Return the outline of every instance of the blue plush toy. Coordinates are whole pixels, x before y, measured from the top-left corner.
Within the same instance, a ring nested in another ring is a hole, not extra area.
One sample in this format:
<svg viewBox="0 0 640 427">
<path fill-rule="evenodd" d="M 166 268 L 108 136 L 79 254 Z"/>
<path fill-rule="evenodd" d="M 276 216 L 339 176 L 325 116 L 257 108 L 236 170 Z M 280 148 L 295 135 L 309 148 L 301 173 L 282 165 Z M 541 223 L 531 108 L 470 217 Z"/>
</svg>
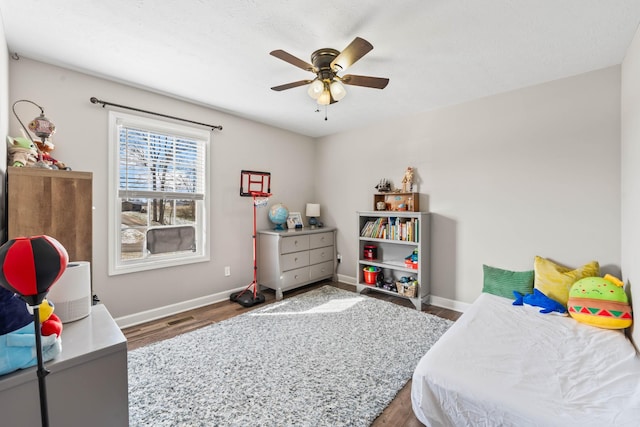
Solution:
<svg viewBox="0 0 640 427">
<path fill-rule="evenodd" d="M 520 305 L 527 304 L 533 306 L 541 307 L 540 313 L 546 314 L 554 312 L 564 315 L 567 315 L 567 310 L 562 304 L 548 297 L 537 289 L 534 289 L 532 294 L 524 295 L 516 291 L 513 291 L 515 298 L 513 305 Z"/>
<path fill-rule="evenodd" d="M 33 315 L 29 313 L 25 302 L 7 289 L 0 287 L 0 375 L 33 366 L 38 362 L 35 347 L 35 334 L 33 320 Z M 59 336 L 54 334 L 47 336 L 42 336 L 43 357 L 45 361 L 52 359 L 61 352 L 61 342 Z"/>
</svg>

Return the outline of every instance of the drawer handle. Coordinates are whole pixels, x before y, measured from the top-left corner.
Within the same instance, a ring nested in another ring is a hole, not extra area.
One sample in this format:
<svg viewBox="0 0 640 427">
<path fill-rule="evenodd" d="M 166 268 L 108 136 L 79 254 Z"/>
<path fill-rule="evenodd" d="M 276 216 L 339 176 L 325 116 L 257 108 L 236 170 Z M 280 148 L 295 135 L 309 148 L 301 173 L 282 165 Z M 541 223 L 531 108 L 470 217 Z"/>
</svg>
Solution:
<svg viewBox="0 0 640 427">
<path fill-rule="evenodd" d="M 298 258 L 296 256 L 294 259 L 295 264 L 296 263 L 298 262 Z"/>
<path fill-rule="evenodd" d="M 298 279 L 298 275 L 295 275 L 294 278 L 297 279 Z"/>
<path fill-rule="evenodd" d="M 296 240 L 294 241 L 294 245 L 298 246 L 296 245 L 298 245 L 298 241 Z"/>
</svg>

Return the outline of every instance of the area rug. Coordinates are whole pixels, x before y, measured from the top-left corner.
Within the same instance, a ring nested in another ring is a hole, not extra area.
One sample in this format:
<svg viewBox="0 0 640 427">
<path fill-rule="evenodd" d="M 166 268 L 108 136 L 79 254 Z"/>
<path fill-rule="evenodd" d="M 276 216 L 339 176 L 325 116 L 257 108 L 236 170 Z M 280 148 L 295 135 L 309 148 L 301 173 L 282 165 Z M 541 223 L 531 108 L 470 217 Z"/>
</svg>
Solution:
<svg viewBox="0 0 640 427">
<path fill-rule="evenodd" d="M 329 286 L 325 286 L 206 327 L 128 352 L 130 426 L 369 426 L 391 401 L 411 377 L 417 362 L 453 322 L 409 308 Z"/>
</svg>

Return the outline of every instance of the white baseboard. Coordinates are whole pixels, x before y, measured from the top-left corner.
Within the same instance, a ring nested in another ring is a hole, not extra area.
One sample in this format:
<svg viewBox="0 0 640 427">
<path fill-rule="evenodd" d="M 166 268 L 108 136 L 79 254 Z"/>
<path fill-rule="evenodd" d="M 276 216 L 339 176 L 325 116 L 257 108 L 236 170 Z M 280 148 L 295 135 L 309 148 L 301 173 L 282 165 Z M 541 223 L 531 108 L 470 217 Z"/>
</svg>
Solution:
<svg viewBox="0 0 640 427">
<path fill-rule="evenodd" d="M 240 288 L 225 291 L 174 304 L 148 310 L 130 315 L 119 317 L 114 319 L 119 327 L 122 329 L 176 314 L 193 309 L 228 300 L 231 293 L 245 289 L 245 287 L 238 287 Z"/>
<path fill-rule="evenodd" d="M 464 312 L 470 305 L 469 303 L 459 302 L 461 301 L 452 300 L 432 295 L 430 297 L 430 304 L 435 306 L 452 310 L 460 312 Z"/>
<path fill-rule="evenodd" d="M 356 285 L 356 281 L 355 277 L 338 274 L 337 277 L 339 282 L 351 285 Z"/>
</svg>

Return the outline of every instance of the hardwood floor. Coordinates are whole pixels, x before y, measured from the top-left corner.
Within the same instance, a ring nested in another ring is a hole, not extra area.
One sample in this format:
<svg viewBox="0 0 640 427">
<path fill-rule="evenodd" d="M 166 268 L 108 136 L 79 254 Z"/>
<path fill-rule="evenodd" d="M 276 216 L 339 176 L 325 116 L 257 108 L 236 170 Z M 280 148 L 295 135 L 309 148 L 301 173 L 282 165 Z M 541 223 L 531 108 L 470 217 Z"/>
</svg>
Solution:
<svg viewBox="0 0 640 427">
<path fill-rule="evenodd" d="M 151 343 L 159 341 L 221 321 L 251 310 L 257 307 L 246 308 L 229 301 L 224 301 L 150 322 L 123 329 L 129 350 L 135 349 Z M 372 427 L 391 426 L 417 427 L 422 426 L 413 413 L 411 405 L 411 379 L 391 403 L 373 423 Z M 355 292 L 355 286 L 336 282 L 325 281 L 285 292 L 284 297 L 286 298 L 318 288 L 325 285 L 331 285 L 346 290 Z M 455 321 L 460 317 L 461 313 L 443 308 L 429 305 L 423 305 L 422 311 Z M 406 299 L 372 291 L 366 295 L 401 305 L 412 308 L 412 303 Z M 267 300 L 261 306 L 275 302 L 275 292 L 267 289 L 262 292 Z"/>
</svg>

